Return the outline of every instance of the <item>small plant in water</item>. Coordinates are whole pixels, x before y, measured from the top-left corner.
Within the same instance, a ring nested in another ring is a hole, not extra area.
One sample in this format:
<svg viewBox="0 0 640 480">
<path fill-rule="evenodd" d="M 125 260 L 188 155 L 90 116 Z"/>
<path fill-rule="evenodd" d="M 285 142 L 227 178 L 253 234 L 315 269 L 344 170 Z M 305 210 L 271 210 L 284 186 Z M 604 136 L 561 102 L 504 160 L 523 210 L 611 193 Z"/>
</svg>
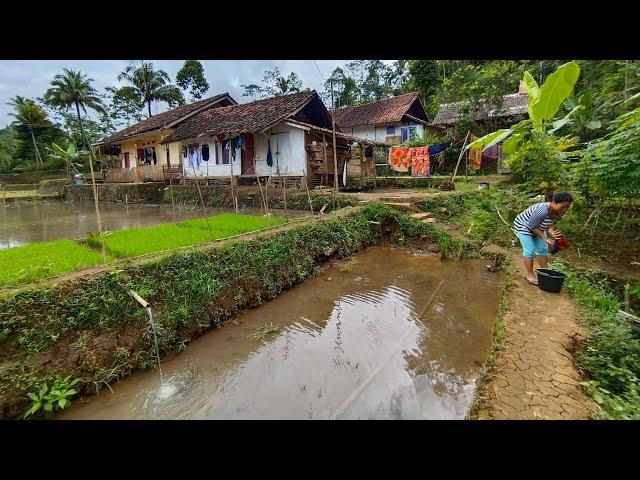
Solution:
<svg viewBox="0 0 640 480">
<path fill-rule="evenodd" d="M 270 324 L 258 329 L 251 335 L 255 340 L 259 340 L 263 338 L 265 336 L 278 330 L 278 327 L 275 327 L 271 322 Z"/>
<path fill-rule="evenodd" d="M 68 399 L 77 393 L 77 389 L 72 388 L 82 380 L 78 378 L 71 381 L 71 375 L 64 378 L 56 374 L 54 382 L 50 390 L 48 384 L 44 384 L 35 392 L 28 393 L 28 397 L 33 401 L 31 408 L 25 414 L 24 419 L 43 409 L 46 416 L 50 417 L 56 412 L 65 408 L 72 402 Z"/>
</svg>

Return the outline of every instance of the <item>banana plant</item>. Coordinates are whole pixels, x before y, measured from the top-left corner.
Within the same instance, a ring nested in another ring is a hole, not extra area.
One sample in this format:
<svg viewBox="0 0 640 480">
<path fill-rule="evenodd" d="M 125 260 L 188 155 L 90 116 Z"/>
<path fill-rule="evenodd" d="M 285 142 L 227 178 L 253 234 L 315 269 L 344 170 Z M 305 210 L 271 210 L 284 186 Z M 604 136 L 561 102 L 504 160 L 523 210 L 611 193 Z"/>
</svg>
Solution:
<svg viewBox="0 0 640 480">
<path fill-rule="evenodd" d="M 578 104 L 566 115 L 562 118 L 553 120 L 555 116 L 563 103 L 570 97 L 580 72 L 580 66 L 574 61 L 562 65 L 553 73 L 548 76 L 540 88 L 529 72 L 525 72 L 523 80 L 528 94 L 528 110 L 529 118 L 507 129 L 501 129 L 484 136 L 467 145 L 464 149 L 477 148 L 482 148 L 483 151 L 496 144 L 505 141 L 503 150 L 505 154 L 513 153 L 518 146 L 535 134 L 552 134 L 568 123 L 577 112 L 582 110 L 584 106 Z"/>
<path fill-rule="evenodd" d="M 53 143 L 51 147 L 46 147 L 51 154 L 52 157 L 64 160 L 76 173 L 80 172 L 77 170 L 83 165 L 78 161 L 83 157 L 89 156 L 89 152 L 85 150 L 77 150 L 76 146 L 71 142 L 65 149 L 55 143 Z"/>
</svg>

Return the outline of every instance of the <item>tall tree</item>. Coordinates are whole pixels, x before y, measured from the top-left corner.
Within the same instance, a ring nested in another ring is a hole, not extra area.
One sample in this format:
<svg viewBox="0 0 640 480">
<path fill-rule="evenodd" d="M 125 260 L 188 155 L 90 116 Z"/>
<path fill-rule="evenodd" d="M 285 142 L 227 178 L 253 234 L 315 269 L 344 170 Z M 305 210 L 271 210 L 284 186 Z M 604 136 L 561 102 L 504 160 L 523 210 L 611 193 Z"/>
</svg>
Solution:
<svg viewBox="0 0 640 480">
<path fill-rule="evenodd" d="M 120 81 L 125 81 L 129 83 L 142 103 L 148 105 L 148 116 L 152 117 L 151 108 L 152 101 L 162 101 L 168 103 L 170 107 L 184 103 L 184 98 L 179 88 L 169 83 L 170 79 L 169 75 L 163 70 L 154 70 L 152 63 L 143 61 L 139 66 L 128 65 L 116 78 Z"/>
<path fill-rule="evenodd" d="M 322 97 L 329 105 L 333 96 L 333 103 L 330 107 L 334 109 L 342 107 L 355 105 L 357 103 L 359 94 L 356 82 L 353 78 L 345 74 L 344 70 L 337 66 L 333 71 L 329 79 L 325 82 Z"/>
<path fill-rule="evenodd" d="M 47 90 L 44 96 L 44 100 L 48 105 L 65 109 L 74 108 L 77 118 L 81 137 L 84 141 L 88 141 L 84 131 L 81 111 L 87 114 L 87 108 L 102 114 L 105 110 L 103 102 L 96 89 L 91 84 L 94 80 L 88 77 L 80 71 L 76 71 L 64 68 L 62 74 L 56 74 L 51 82 L 52 87 Z M 89 149 L 90 145 L 83 143 L 85 147 Z"/>
<path fill-rule="evenodd" d="M 144 105 L 135 89 L 130 86 L 125 86 L 118 88 L 111 86 L 105 88 L 109 100 L 107 109 L 110 117 L 117 125 L 124 125 L 129 126 L 133 123 L 140 122 L 143 118 L 141 111 Z"/>
<path fill-rule="evenodd" d="M 276 96 L 286 95 L 303 91 L 303 83 L 295 72 L 290 73 L 287 77 L 282 75 L 276 66 L 274 69 L 265 71 L 263 76 L 262 85 L 250 84 L 244 84 L 240 86 L 244 89 L 243 96 L 250 96 L 254 99 L 257 94 L 262 98 Z M 305 91 L 310 90 L 307 87 Z"/>
<path fill-rule="evenodd" d="M 262 89 L 259 85 L 255 84 L 243 84 L 240 86 L 244 89 L 243 96 L 248 96 L 252 98 L 252 100 L 255 100 L 256 95 L 260 95 L 262 91 Z"/>
<path fill-rule="evenodd" d="M 437 61 L 433 60 L 411 60 L 408 64 L 408 77 L 404 83 L 403 88 L 403 92 L 418 91 L 421 95 L 430 114 L 435 115 L 438 109 L 437 103 L 435 100 L 442 78 L 439 74 Z"/>
<path fill-rule="evenodd" d="M 190 102 L 201 99 L 208 90 L 209 89 L 209 85 L 205 78 L 203 64 L 197 60 L 187 60 L 176 74 L 176 83 L 184 92 L 188 92 Z"/>
<path fill-rule="evenodd" d="M 360 94 L 358 99 L 358 103 L 376 101 L 388 98 L 393 95 L 393 86 L 396 76 L 396 71 L 381 60 L 356 60 L 348 64 L 347 67 L 349 74 L 356 82 Z"/>
<path fill-rule="evenodd" d="M 16 124 L 24 127 L 28 129 L 30 133 L 34 148 L 35 156 L 35 163 L 40 164 L 44 163 L 40 154 L 37 144 L 34 129 L 50 126 L 46 113 L 31 100 L 17 96 L 7 104 L 14 106 L 15 110 L 11 115 L 16 118 Z"/>
</svg>

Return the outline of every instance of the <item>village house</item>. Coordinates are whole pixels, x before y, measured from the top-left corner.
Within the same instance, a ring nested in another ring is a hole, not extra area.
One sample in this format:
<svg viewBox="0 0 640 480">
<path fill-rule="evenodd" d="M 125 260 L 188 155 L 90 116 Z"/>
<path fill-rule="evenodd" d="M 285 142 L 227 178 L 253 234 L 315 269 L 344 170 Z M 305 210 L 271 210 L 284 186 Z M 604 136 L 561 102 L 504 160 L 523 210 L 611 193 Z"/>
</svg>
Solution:
<svg viewBox="0 0 640 480">
<path fill-rule="evenodd" d="M 315 90 L 259 100 L 253 102 L 203 110 L 178 125 L 173 132 L 162 140 L 161 144 L 171 152 L 180 152 L 183 182 L 188 183 L 198 181 L 213 182 L 253 183 L 262 180 L 278 184 L 300 184 L 304 178 L 308 185 L 333 185 L 335 174 L 333 159 L 332 122 L 330 114 Z M 376 143 L 352 137 L 337 130 L 336 139 L 339 178 L 342 178 L 345 160 L 351 156 L 351 147 L 354 142 L 371 144 Z M 376 175 L 373 161 L 363 161 L 359 172 L 362 177 Z"/>
<path fill-rule="evenodd" d="M 163 180 L 175 174 L 179 169 L 181 158 L 181 152 L 176 148 L 172 149 L 167 145 L 162 145 L 162 141 L 168 136 L 175 131 L 178 125 L 195 115 L 208 110 L 238 104 L 228 93 L 223 93 L 155 115 L 110 135 L 95 144 L 96 153 L 116 157 L 117 161 L 109 163 L 104 171 L 104 180 L 108 182 L 130 182 L 146 180 Z"/>
<path fill-rule="evenodd" d="M 422 135 L 425 130 L 438 131 L 439 129 L 431 125 L 422 100 L 418 92 L 413 92 L 387 99 L 351 107 L 336 109 L 332 111 L 337 126 L 345 133 L 358 137 L 364 138 L 389 145 L 399 145 L 411 139 L 413 135 Z"/>
<path fill-rule="evenodd" d="M 461 120 L 467 119 L 477 123 L 483 131 L 490 132 L 502 128 L 507 128 L 527 117 L 528 109 L 528 95 L 525 85 L 521 81 L 518 93 L 504 95 L 500 106 L 483 105 L 473 111 L 469 111 L 466 102 L 454 102 L 440 105 L 439 110 L 432 124 L 442 129 L 449 134 Z M 482 154 L 481 163 L 489 170 L 494 170 L 500 173 L 508 173 L 509 169 L 503 164 L 505 159 L 502 150 L 502 141 L 485 150 Z"/>
</svg>

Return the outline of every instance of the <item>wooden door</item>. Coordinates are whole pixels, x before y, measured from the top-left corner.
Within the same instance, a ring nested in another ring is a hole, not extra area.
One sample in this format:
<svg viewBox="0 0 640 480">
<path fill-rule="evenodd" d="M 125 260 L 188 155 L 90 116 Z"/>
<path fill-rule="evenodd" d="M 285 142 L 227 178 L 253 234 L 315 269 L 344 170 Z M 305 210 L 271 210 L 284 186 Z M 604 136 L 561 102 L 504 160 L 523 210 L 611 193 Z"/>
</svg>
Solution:
<svg viewBox="0 0 640 480">
<path fill-rule="evenodd" d="M 245 148 L 241 154 L 241 173 L 242 175 L 255 173 L 254 168 L 254 152 L 253 133 L 243 135 L 243 140 L 245 144 Z"/>
<path fill-rule="evenodd" d="M 130 152 L 125 152 L 124 155 L 124 168 L 126 169 L 130 169 Z"/>
</svg>

